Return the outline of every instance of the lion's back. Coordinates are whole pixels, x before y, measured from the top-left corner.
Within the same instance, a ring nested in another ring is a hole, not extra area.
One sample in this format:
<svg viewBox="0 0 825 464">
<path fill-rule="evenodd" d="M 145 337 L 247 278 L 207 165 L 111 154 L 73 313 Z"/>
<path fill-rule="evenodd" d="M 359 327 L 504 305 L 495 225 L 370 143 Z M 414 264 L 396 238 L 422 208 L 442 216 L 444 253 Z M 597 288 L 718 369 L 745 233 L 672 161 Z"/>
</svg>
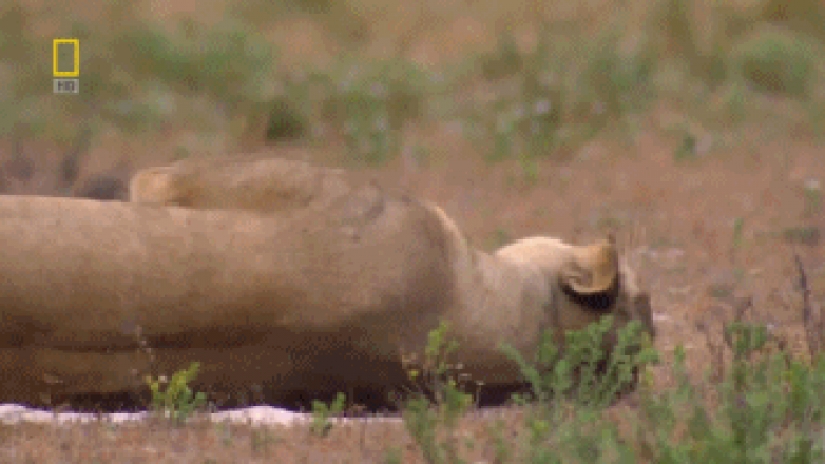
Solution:
<svg viewBox="0 0 825 464">
<path fill-rule="evenodd" d="M 182 160 L 166 167 L 144 169 L 135 174 L 130 185 L 130 200 L 134 202 L 201 209 L 229 209 L 265 212 L 288 212 L 314 207 L 323 207 L 338 200 L 352 191 L 353 187 L 341 170 L 314 167 L 305 162 L 278 158 L 250 159 L 223 158 L 199 158 Z"/>
</svg>

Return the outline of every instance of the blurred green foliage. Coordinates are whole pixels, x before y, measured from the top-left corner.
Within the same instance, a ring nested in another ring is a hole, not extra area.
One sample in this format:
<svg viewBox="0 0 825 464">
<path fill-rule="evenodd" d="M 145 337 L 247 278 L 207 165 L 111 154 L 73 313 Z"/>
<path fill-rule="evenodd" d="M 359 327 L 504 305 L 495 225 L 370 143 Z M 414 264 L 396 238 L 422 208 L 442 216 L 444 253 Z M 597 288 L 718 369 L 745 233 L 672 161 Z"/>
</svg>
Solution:
<svg viewBox="0 0 825 464">
<path fill-rule="evenodd" d="M 621 9 L 592 23 L 581 19 L 536 18 L 539 34 L 535 48 L 523 48 L 510 28 L 501 28 L 496 47 L 488 53 L 468 54 L 456 63 L 425 68 L 403 55 L 377 57 L 364 48 L 373 33 L 367 15 L 377 7 L 360 1 L 292 0 L 281 2 L 248 2 L 208 25 L 197 18 L 182 16 L 163 21 L 139 19 L 141 2 L 114 1 L 104 4 L 94 22 L 74 13 L 70 5 L 31 6 L 17 0 L 0 6 L 0 82 L 6 90 L 0 98 L 0 137 L 15 131 L 27 137 L 49 138 L 62 143 L 74 138 L 79 120 L 97 132 L 106 126 L 142 138 L 162 128 L 185 128 L 205 134 L 226 134 L 231 144 L 250 136 L 271 140 L 342 136 L 348 157 L 357 162 L 381 163 L 402 151 L 406 127 L 432 121 L 458 122 L 465 136 L 475 141 L 487 160 L 519 158 L 527 182 L 535 181 L 534 156 L 565 156 L 604 130 L 633 136 L 640 116 L 656 101 L 672 101 L 688 118 L 720 131 L 732 131 L 760 112 L 758 94 L 776 95 L 803 103 L 812 129 L 825 117 L 825 92 L 821 85 L 825 64 L 821 23 L 825 10 L 821 2 L 806 0 L 789 5 L 771 0 L 745 3 L 651 0 L 643 18 Z M 342 53 L 330 62 L 284 66 L 266 31 L 287 17 L 310 18 L 340 45 Z M 54 99 L 46 77 L 51 75 L 51 43 L 37 32 L 41 23 L 57 24 L 65 36 L 81 39 L 81 95 Z M 244 123 L 261 133 L 238 130 Z M 706 105 L 715 97 L 726 105 Z M 695 13 L 704 6 L 704 17 Z"/>
</svg>

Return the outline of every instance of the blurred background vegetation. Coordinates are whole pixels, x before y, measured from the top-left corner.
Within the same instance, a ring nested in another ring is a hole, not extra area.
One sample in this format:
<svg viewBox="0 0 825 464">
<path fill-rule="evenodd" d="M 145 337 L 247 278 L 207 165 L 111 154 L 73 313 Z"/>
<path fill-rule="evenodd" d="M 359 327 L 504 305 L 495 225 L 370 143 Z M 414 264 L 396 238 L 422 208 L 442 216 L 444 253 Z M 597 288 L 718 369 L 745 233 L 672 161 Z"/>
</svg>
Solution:
<svg viewBox="0 0 825 464">
<path fill-rule="evenodd" d="M 272 143 L 326 148 L 351 166 L 382 166 L 396 159 L 422 165 L 444 156 L 480 158 L 491 164 L 509 160 L 526 184 L 539 183 L 539 161 L 565 162 L 598 136 L 624 141 L 638 154 L 638 138 L 652 131 L 666 134 L 672 143 L 660 152 L 678 162 L 744 152 L 779 139 L 778 158 L 791 156 L 781 145 L 799 139 L 825 142 L 825 3 L 821 0 L 512 0 L 428 0 L 392 2 L 385 0 L 201 0 L 74 0 L 68 4 L 43 0 L 10 0 L 0 4 L 0 172 L 0 192 L 123 197 L 123 182 L 134 168 L 175 158 L 256 150 Z M 650 230 L 651 247 L 676 252 L 677 265 L 662 270 L 659 282 L 680 282 L 692 295 L 719 260 L 719 250 L 730 249 L 731 277 L 715 288 L 713 297 L 733 297 L 735 286 L 750 278 L 767 294 L 788 278 L 768 240 L 777 230 L 787 243 L 812 247 L 820 242 L 821 180 L 808 177 L 800 163 L 804 185 L 790 184 L 780 173 L 758 198 L 751 190 L 743 197 L 755 207 L 688 208 L 691 203 L 716 203 L 697 194 L 708 185 L 700 183 L 669 196 L 672 203 L 651 201 L 667 192 L 653 184 L 640 186 L 629 205 L 610 201 L 613 171 L 600 167 L 552 171 L 552 186 L 542 194 L 474 196 L 474 190 L 501 186 L 471 179 L 446 207 L 471 234 L 489 231 L 486 248 L 497 247 L 528 230 L 550 230 L 614 229 L 641 218 Z M 820 437 L 823 404 L 815 394 L 825 383 L 825 362 L 808 372 L 797 364 L 770 372 L 745 363 L 745 348 L 733 356 L 732 383 L 706 383 L 726 390 L 706 396 L 722 404 L 721 415 L 695 407 L 697 396 L 684 388 L 646 399 L 635 423 L 652 425 L 639 433 L 654 462 L 784 462 L 776 459 L 746 461 L 735 453 L 765 452 L 769 440 L 795 439 L 787 454 L 811 451 L 810 421 Z M 52 39 L 77 37 L 81 42 L 80 95 L 52 95 Z M 671 451 L 674 413 L 690 419 L 688 442 L 676 443 L 683 460 L 657 454 Z M 787 222 L 770 223 L 761 230 L 753 210 L 781 209 Z M 672 326 L 670 337 L 683 340 L 702 336 L 698 323 Z M 701 368 L 721 369 L 723 345 L 719 341 L 701 361 Z M 45 168 L 57 173 L 55 186 L 29 181 Z M 78 171 L 107 173 L 77 187 Z M 791 422 L 805 430 L 800 435 L 772 433 Z M 773 317 L 783 309 L 767 297 L 760 307 Z M 575 446 L 594 437 L 557 433 Z M 661 286 L 660 299 L 678 301 L 677 290 Z M 112 160 L 90 169 L 89 151 Z M 732 179 L 728 194 L 753 180 L 742 176 Z M 559 429 L 539 421 L 541 440 Z M 656 179 L 656 170 L 644 164 L 638 176 Z M 754 164 L 733 162 L 733 170 L 744 171 Z M 462 213 L 462 202 L 474 206 L 476 214 Z M 459 177 L 454 170 L 443 178 L 446 184 Z M 685 216 L 658 213 L 669 207 Z M 787 462 L 822 462 L 814 458 Z M 456 149 L 455 138 L 468 142 Z M 589 181 L 595 187 L 574 189 Z M 754 396 L 741 398 L 751 386 Z M 754 430 L 758 438 L 741 438 Z M 708 306 L 715 316 L 721 306 Z"/>
<path fill-rule="evenodd" d="M 124 138 L 151 139 L 179 134 L 199 143 L 180 143 L 174 155 L 182 158 L 195 151 L 230 152 L 281 140 L 299 140 L 314 144 L 340 143 L 350 161 L 379 164 L 405 150 L 424 160 L 429 149 L 408 137 L 412 130 L 446 124 L 477 145 L 479 154 L 490 161 L 519 157 L 528 178 L 535 157 L 565 157 L 597 134 L 610 130 L 632 139 L 641 129 L 642 117 L 658 110 L 658 124 L 683 140 L 674 157 L 687 158 L 716 151 L 738 142 L 752 125 L 820 137 L 825 119 L 824 53 L 825 37 L 825 4 L 817 0 L 624 0 L 557 1 L 433 0 L 393 3 L 380 0 L 184 1 L 175 2 L 82 0 L 60 3 L 32 0 L 12 0 L 0 8 L 0 138 L 13 141 L 39 140 L 66 154 L 89 146 L 106 133 Z M 51 69 L 52 38 L 79 38 L 81 45 L 81 90 L 78 96 L 52 96 Z"/>
</svg>

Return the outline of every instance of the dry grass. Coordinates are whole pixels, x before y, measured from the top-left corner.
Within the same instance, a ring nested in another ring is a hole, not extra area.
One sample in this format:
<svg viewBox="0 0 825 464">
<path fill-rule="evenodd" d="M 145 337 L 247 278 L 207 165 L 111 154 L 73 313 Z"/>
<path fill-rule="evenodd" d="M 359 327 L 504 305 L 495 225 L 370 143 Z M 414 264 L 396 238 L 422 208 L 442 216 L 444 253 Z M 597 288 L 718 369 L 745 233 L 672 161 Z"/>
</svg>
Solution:
<svg viewBox="0 0 825 464">
<path fill-rule="evenodd" d="M 722 120 L 712 132 L 686 113 L 690 103 L 663 99 L 636 120 L 638 130 L 629 135 L 622 128 L 604 132 L 564 159 L 537 159 L 534 179 L 528 182 L 517 160 L 486 164 L 478 148 L 443 121 L 427 121 L 404 129 L 404 138 L 428 148 L 430 161 L 422 166 L 399 157 L 374 173 L 442 205 L 477 245 L 491 247 L 502 238 L 546 233 L 585 242 L 613 227 L 627 243 L 631 233 L 640 235 L 624 250 L 634 258 L 652 294 L 658 333 L 656 344 L 665 362 L 652 370 L 655 383 L 661 389 L 675 384 L 669 368 L 674 346 L 685 346 L 690 377 L 699 380 L 707 369 L 729 361 L 729 353 L 718 354 L 722 323 L 731 320 L 745 298 L 753 304 L 746 317 L 771 325 L 793 353 L 806 357 L 802 306 L 820 308 L 825 302 L 825 248 L 821 242 L 793 239 L 795 229 L 823 231 L 823 211 L 811 212 L 805 190 L 810 181 L 825 182 L 821 138 L 803 125 L 800 105 L 770 96 L 751 104 L 744 128 L 727 131 Z M 425 462 L 403 425 L 358 423 L 333 427 L 328 438 L 318 438 L 304 425 L 289 428 L 212 424 L 202 421 L 178 429 L 162 421 L 118 426 L 102 423 L 67 426 L 25 424 L 0 426 L 0 462 L 77 463 L 167 462 L 183 463 L 284 462 Z M 550 9 L 536 16 L 537 2 L 506 3 L 480 0 L 471 8 L 459 1 L 429 2 L 429 17 L 407 50 L 408 56 L 432 68 L 471 52 L 490 51 L 501 31 L 511 26 L 518 43 L 525 48 L 533 47 L 540 17 L 584 19 L 594 28 L 614 11 L 611 1 L 577 3 L 575 7 Z M 209 150 L 205 142 L 191 143 L 191 131 L 170 131 L 142 139 L 103 132 L 90 151 L 83 176 L 115 163 L 112 154 L 129 153 L 136 169 L 172 160 L 182 144 L 195 153 Z M 282 46 L 285 64 L 330 61 L 342 48 L 311 19 L 288 17 L 272 24 L 266 34 Z M 394 53 L 409 33 L 418 27 L 410 2 L 402 2 L 376 16 L 363 54 L 385 55 Z M 466 462 L 505 462 L 497 457 L 495 419 L 467 417 L 459 427 L 461 437 L 474 443 L 465 453 Z M 343 140 L 331 135 L 319 146 L 282 146 L 267 152 L 329 165 L 342 165 Z M 705 154 L 688 159 L 674 156 L 684 139 L 679 125 L 715 140 Z M 202 9 L 189 0 L 145 9 L 146 16 L 171 17 L 177 13 L 219 12 L 223 1 Z M 503 413 L 501 432 L 510 444 L 524 433 L 521 412 L 515 407 Z M 28 150 L 42 154 L 40 167 L 54 164 L 48 144 L 31 142 Z M 799 264 L 807 271 L 808 300 L 797 288 Z M 631 399 L 609 411 L 622 424 L 622 408 L 635 407 Z M 632 11 L 649 11 L 650 0 L 628 2 Z M 364 2 L 366 11 L 373 11 L 385 2 Z M 716 96 L 699 106 L 723 105 Z M 462 89 L 471 99 L 478 92 Z M 260 149 L 257 141 L 243 144 Z"/>
<path fill-rule="evenodd" d="M 793 253 L 797 252 L 808 274 L 811 303 L 819 308 L 825 294 L 825 261 L 822 247 L 787 244 L 783 229 L 810 224 L 821 228 L 821 219 L 805 217 L 802 184 L 808 178 L 825 179 L 825 166 L 818 162 L 818 150 L 812 141 L 781 139 L 753 151 L 741 149 L 686 165 L 675 162 L 668 151 L 674 142 L 656 133 L 642 136 L 633 148 L 607 140 L 596 141 L 578 158 L 568 164 L 540 163 L 540 185 L 528 189 L 511 183 L 514 167 L 505 163 L 489 167 L 453 157 L 441 167 L 417 173 L 405 172 L 400 166 L 390 165 L 380 175 L 405 178 L 420 194 L 442 203 L 477 243 L 483 243 L 503 228 L 513 236 L 546 231 L 584 241 L 599 233 L 599 219 L 610 216 L 621 222 L 620 235 L 635 228 L 644 232 L 638 246 L 626 250 L 638 261 L 652 294 L 658 333 L 656 347 L 663 355 L 663 365 L 652 369 L 655 383 L 664 389 L 675 384 L 668 367 L 673 346 L 684 345 L 690 374 L 699 380 L 715 357 L 712 344 L 721 344 L 721 323 L 732 320 L 737 302 L 748 296 L 754 303 L 747 317 L 773 325 L 792 351 L 806 356 L 801 294 L 795 286 L 799 277 Z M 322 439 L 309 434 L 308 427 L 256 429 L 250 426 L 195 425 L 177 429 L 162 423 L 110 427 L 104 424 L 61 427 L 42 425 L 2 426 L 2 448 L 13 462 L 187 462 L 345 462 L 387 462 L 387 454 L 399 449 L 404 462 L 424 462 L 403 425 L 356 425 L 333 428 L 329 437 Z M 490 421 L 467 419 L 458 429 L 473 439 L 472 462 L 495 462 L 496 437 L 488 432 Z M 515 411 L 505 419 L 504 433 L 512 439 L 524 428 Z M 734 221 L 738 217 L 746 218 L 741 244 L 734 246 Z M 326 152 L 300 151 L 323 159 Z M 793 153 L 789 163 L 778 153 Z"/>
<path fill-rule="evenodd" d="M 346 425 L 333 426 L 328 436 L 323 438 L 314 435 L 307 424 L 263 426 L 232 423 L 214 423 L 201 418 L 183 427 L 172 426 L 169 422 L 152 420 L 133 424 L 115 424 L 100 422 L 73 425 L 39 424 L 0 425 L 0 461 L 19 463 L 120 463 L 143 462 L 168 463 L 258 463 L 270 462 L 341 463 L 357 463 L 390 462 L 394 453 L 405 463 L 423 462 L 419 449 L 400 423 L 376 423 L 365 420 L 356 420 Z M 499 426 L 507 438 L 515 437 L 521 430 L 521 414 L 517 408 L 489 413 L 474 413 L 462 422 L 460 436 L 463 442 L 474 444 L 462 454 L 471 462 L 495 462 L 495 431 Z"/>
</svg>

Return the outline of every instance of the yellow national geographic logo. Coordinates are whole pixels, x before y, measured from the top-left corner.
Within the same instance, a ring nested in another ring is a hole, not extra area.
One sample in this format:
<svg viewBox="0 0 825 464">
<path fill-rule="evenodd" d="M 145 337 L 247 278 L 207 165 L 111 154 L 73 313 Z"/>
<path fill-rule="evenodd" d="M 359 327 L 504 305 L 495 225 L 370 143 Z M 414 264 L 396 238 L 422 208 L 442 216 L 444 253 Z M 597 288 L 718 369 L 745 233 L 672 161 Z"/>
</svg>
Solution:
<svg viewBox="0 0 825 464">
<path fill-rule="evenodd" d="M 79 43 L 79 39 L 53 39 L 53 74 L 55 78 L 68 77 L 79 77 L 79 66 L 80 62 Z"/>
</svg>

